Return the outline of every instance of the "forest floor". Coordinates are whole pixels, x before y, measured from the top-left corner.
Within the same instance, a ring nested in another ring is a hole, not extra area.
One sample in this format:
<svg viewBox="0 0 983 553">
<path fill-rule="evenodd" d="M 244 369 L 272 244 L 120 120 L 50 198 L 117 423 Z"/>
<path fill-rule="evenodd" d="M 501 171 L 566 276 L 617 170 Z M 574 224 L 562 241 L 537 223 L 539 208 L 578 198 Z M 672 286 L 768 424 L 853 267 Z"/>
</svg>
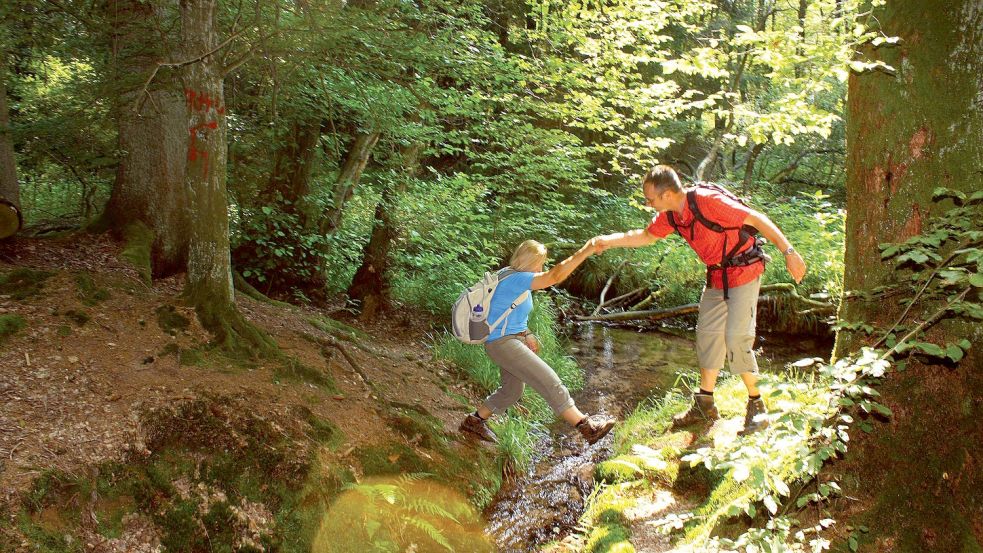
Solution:
<svg viewBox="0 0 983 553">
<path fill-rule="evenodd" d="M 0 503 L 0 545 L 27 549 L 34 531 L 63 538 L 67 544 L 84 540 L 87 550 L 122 551 L 136 547 L 140 532 L 145 538 L 140 550 L 155 550 L 166 531 L 123 518 L 115 531 L 102 532 L 77 514 L 51 522 L 43 495 L 49 491 L 38 483 L 44 476 L 75 482 L 99 473 L 95 468 L 150 460 L 155 445 L 171 443 L 154 436 L 154 413 L 180 414 L 196 402 L 205 402 L 234 434 L 236 410 L 247 410 L 253 421 L 264 421 L 303 450 L 320 444 L 298 445 L 322 427 L 331 429 L 331 447 L 321 447 L 320 458 L 344 469 L 348 481 L 361 481 L 367 474 L 399 473 L 434 461 L 438 454 L 466 461 L 478 450 L 474 463 L 494 464 L 494 455 L 457 438 L 456 427 L 467 412 L 473 389 L 447 362 L 435 361 L 429 347 L 428 322 L 403 313 L 378 325 L 359 324 L 357 329 L 335 323 L 326 311 L 314 308 L 277 306 L 237 295 L 238 306 L 247 319 L 274 337 L 288 360 L 239 361 L 206 350 L 208 335 L 180 299 L 182 277 L 157 280 L 148 288 L 134 269 L 119 260 L 120 246 L 107 237 L 81 234 L 67 239 L 17 239 L 0 244 L 0 277 L 9 277 L 0 287 L 0 316 L 9 323 L 6 337 L 0 332 Z M 337 336 L 344 333 L 346 357 L 336 348 L 323 348 L 309 339 Z M 480 486 L 481 470 L 464 471 L 462 488 Z M 488 500 L 498 484 L 492 476 L 485 494 Z M 70 496 L 84 513 L 85 501 Z M 348 312 L 338 311 L 330 315 L 343 320 Z M 351 366 L 354 360 L 367 382 Z"/>
</svg>

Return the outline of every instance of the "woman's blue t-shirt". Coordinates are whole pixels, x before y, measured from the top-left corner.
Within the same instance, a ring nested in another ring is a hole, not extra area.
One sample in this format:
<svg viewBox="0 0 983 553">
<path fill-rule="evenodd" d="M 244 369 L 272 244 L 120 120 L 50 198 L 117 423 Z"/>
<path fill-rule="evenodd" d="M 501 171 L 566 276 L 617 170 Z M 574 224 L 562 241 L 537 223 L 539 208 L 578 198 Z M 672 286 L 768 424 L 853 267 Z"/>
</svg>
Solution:
<svg viewBox="0 0 983 553">
<path fill-rule="evenodd" d="M 518 272 L 510 275 L 499 282 L 489 307 L 488 323 L 493 324 L 523 292 L 531 290 L 531 286 L 535 273 L 531 272 Z M 514 309 L 508 317 L 507 326 L 505 321 L 489 335 L 487 342 L 492 342 L 507 335 L 516 334 L 527 330 L 528 318 L 533 306 L 531 293 L 525 300 Z"/>
</svg>

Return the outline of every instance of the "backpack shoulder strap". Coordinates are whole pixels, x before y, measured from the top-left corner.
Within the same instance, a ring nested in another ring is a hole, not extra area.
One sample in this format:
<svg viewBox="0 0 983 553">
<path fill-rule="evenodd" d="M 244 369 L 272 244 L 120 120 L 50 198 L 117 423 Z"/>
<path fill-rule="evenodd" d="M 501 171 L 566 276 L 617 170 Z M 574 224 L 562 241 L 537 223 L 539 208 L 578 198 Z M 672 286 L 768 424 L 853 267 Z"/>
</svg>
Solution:
<svg viewBox="0 0 983 553">
<path fill-rule="evenodd" d="M 497 329 L 500 324 L 504 321 L 507 323 L 508 318 L 511 313 L 517 306 L 525 301 L 531 292 L 526 290 L 516 298 L 516 299 L 502 314 L 495 322 L 490 325 L 489 329 L 489 333 Z"/>
<path fill-rule="evenodd" d="M 498 271 L 497 274 L 499 281 L 500 282 L 505 279 L 519 272 L 510 266 L 506 266 Z"/>
<path fill-rule="evenodd" d="M 673 229 L 678 233 L 682 235 L 681 231 L 674 215 L 672 211 L 670 210 L 665 212 L 668 222 Z"/>
<path fill-rule="evenodd" d="M 699 208 L 697 201 L 697 190 L 693 189 L 686 193 L 688 205 L 696 220 L 706 227 L 715 232 L 720 233 L 726 229 L 719 224 L 706 218 Z"/>
</svg>

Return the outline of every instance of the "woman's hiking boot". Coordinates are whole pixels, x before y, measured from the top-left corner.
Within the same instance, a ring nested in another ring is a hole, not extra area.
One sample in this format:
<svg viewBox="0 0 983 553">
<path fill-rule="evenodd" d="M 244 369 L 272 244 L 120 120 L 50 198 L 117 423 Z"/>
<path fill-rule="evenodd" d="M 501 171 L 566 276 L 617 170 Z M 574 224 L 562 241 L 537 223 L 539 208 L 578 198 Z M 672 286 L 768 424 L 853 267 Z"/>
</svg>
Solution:
<svg viewBox="0 0 983 553">
<path fill-rule="evenodd" d="M 759 397 L 755 399 L 749 399 L 744 424 L 744 429 L 738 432 L 738 435 L 745 436 L 752 434 L 765 428 L 769 425 L 769 421 L 766 416 L 758 416 L 767 414 L 766 408 L 762 399 Z"/>
<path fill-rule="evenodd" d="M 698 393 L 694 395 L 694 402 L 687 411 L 674 417 L 672 427 L 674 429 L 688 426 L 699 423 L 711 423 L 719 418 L 719 413 L 714 403 L 714 399 L 712 395 Z"/>
<path fill-rule="evenodd" d="M 614 418 L 601 415 L 588 415 L 577 424 L 576 428 L 588 444 L 594 444 L 610 432 L 616 422 Z"/>
<path fill-rule="evenodd" d="M 494 443 L 498 442 L 496 435 L 488 426 L 486 420 L 473 413 L 467 416 L 461 424 L 459 428 L 461 432 L 472 436 L 478 439 L 489 442 Z"/>
</svg>

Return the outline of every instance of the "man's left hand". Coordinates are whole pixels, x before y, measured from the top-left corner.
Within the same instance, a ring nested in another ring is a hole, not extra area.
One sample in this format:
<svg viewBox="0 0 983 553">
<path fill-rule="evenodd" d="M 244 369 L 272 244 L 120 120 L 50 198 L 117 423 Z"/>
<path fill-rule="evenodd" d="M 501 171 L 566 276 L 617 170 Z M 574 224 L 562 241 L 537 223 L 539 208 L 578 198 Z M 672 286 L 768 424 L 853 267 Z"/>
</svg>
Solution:
<svg viewBox="0 0 983 553">
<path fill-rule="evenodd" d="M 795 251 L 785 257 L 786 266 L 790 274 L 797 284 L 801 282 L 806 272 L 806 266 L 804 261 L 800 254 L 796 251 Z"/>
</svg>

